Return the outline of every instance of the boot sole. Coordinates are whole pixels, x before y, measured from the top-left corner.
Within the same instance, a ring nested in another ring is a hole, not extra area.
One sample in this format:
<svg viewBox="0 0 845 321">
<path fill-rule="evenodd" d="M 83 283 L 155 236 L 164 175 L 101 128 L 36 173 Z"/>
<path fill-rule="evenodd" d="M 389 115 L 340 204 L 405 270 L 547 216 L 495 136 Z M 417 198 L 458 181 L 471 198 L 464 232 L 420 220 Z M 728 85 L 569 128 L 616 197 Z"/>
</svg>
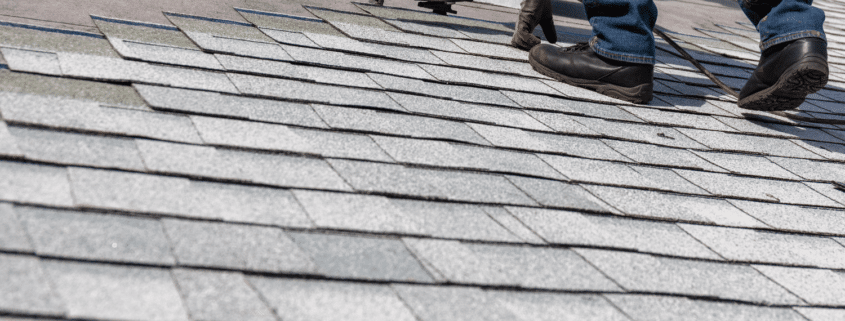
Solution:
<svg viewBox="0 0 845 321">
<path fill-rule="evenodd" d="M 653 83 L 644 84 L 633 87 L 624 87 L 593 80 L 587 80 L 569 77 L 565 75 L 556 72 L 532 60 L 528 60 L 534 70 L 544 75 L 573 86 L 589 89 L 610 97 L 634 103 L 641 104 L 647 103 L 653 99 Z"/>
<path fill-rule="evenodd" d="M 813 58 L 797 64 L 785 72 L 774 85 L 761 91 L 739 100 L 738 107 L 745 109 L 765 111 L 779 111 L 793 109 L 801 105 L 804 101 L 807 95 L 817 92 L 827 84 L 829 72 L 826 61 L 819 58 Z"/>
</svg>

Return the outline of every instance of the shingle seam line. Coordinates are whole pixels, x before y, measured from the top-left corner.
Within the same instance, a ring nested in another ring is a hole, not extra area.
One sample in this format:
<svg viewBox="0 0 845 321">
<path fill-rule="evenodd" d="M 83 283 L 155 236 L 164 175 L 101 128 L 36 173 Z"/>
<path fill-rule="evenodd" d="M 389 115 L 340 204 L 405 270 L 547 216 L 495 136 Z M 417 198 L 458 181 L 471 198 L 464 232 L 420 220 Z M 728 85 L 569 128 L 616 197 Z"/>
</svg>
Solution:
<svg viewBox="0 0 845 321">
<path fill-rule="evenodd" d="M 249 9 L 239 8 L 234 8 L 236 11 L 254 14 L 270 16 L 286 18 L 305 21 L 310 21 L 314 22 L 325 23 L 324 19 L 306 17 L 293 15 L 263 11 Z"/>
<path fill-rule="evenodd" d="M 24 24 L 14 23 L 10 22 L 0 21 L 0 26 L 7 26 L 28 29 L 47 32 L 65 34 L 72 35 L 89 37 L 99 39 L 105 39 L 105 37 L 101 35 L 97 34 L 84 32 L 53 28 L 43 27 Z"/>
<path fill-rule="evenodd" d="M 90 17 L 94 20 L 99 20 L 101 21 L 115 23 L 128 25 L 146 27 L 174 31 L 178 31 L 180 30 L 176 27 L 150 23 L 119 19 L 109 18 L 92 15 Z"/>
<path fill-rule="evenodd" d="M 253 27 L 252 24 L 235 21 L 215 18 L 205 17 L 185 14 L 169 12 L 164 12 L 165 15 L 173 16 L 198 20 L 202 20 L 211 22 L 227 24 L 242 26 L 249 27 Z"/>
</svg>

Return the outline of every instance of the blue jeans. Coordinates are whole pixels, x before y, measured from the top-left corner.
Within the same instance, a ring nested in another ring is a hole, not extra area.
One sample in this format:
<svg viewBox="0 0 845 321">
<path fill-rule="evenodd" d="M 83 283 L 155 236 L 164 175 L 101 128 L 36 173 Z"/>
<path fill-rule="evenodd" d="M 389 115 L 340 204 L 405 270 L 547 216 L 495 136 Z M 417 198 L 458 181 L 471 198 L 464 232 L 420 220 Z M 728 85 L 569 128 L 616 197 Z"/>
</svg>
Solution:
<svg viewBox="0 0 845 321">
<path fill-rule="evenodd" d="M 593 29 L 593 36 L 590 41 L 591 48 L 601 56 L 615 60 L 635 63 L 654 64 L 655 40 L 651 30 L 655 27 L 657 16 L 657 8 L 652 0 L 584 0 L 587 16 Z M 823 24 L 825 17 L 823 10 L 811 6 L 812 0 L 738 0 L 740 7 L 760 33 L 762 50 L 781 43 L 801 38 L 814 37 L 825 39 Z"/>
</svg>

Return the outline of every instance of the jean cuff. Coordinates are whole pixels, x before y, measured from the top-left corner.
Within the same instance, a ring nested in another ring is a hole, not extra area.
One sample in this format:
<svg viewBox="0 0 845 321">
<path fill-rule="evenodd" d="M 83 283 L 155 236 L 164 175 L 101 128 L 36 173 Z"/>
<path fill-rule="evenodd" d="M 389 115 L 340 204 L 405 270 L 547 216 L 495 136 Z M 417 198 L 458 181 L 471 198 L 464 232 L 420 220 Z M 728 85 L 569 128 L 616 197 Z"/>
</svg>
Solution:
<svg viewBox="0 0 845 321">
<path fill-rule="evenodd" d="M 655 58 L 652 56 L 634 55 L 636 54 L 616 52 L 602 48 L 602 44 L 597 37 L 593 37 L 589 42 L 590 46 L 596 54 L 609 59 L 625 62 L 631 63 L 644 64 L 648 64 L 655 65 Z"/>
<path fill-rule="evenodd" d="M 814 30 L 806 30 L 802 31 L 798 31 L 778 36 L 760 43 L 760 48 L 762 52 L 769 48 L 776 45 L 798 39 L 803 38 L 820 38 L 826 41 L 824 33 Z"/>
</svg>

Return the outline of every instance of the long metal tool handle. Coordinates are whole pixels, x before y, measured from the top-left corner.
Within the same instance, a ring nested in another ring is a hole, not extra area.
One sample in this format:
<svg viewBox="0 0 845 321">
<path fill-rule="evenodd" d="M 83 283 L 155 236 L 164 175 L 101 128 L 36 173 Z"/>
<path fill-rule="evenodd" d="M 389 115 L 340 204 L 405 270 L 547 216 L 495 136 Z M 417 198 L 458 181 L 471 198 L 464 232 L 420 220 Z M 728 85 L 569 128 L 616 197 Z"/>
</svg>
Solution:
<svg viewBox="0 0 845 321">
<path fill-rule="evenodd" d="M 710 72 L 666 34 L 659 29 L 655 28 L 653 31 L 667 42 L 687 60 L 691 63 L 703 73 L 726 93 L 738 99 L 739 99 L 739 94 L 731 88 L 726 85 Z M 769 113 L 779 116 L 794 120 L 815 123 L 845 125 L 845 120 L 813 118 L 790 114 L 783 111 L 769 111 Z"/>
</svg>

